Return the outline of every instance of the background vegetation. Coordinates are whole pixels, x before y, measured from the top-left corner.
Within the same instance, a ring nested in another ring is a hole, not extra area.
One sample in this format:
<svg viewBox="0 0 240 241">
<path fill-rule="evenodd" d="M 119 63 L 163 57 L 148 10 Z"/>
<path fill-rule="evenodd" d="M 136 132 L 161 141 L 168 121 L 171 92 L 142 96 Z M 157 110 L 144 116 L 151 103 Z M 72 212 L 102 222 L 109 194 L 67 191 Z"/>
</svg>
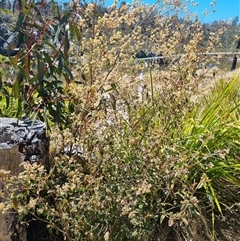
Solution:
<svg viewBox="0 0 240 241">
<path fill-rule="evenodd" d="M 41 220 L 49 231 L 48 240 L 222 240 L 215 226 L 218 215 L 223 215 L 239 202 L 239 81 L 239 75 L 233 78 L 219 81 L 206 95 L 199 95 L 199 87 L 210 69 L 204 67 L 201 75 L 196 74 L 199 67 L 218 62 L 218 56 L 209 56 L 203 53 L 232 49 L 236 46 L 235 35 L 240 29 L 236 18 L 230 23 L 217 22 L 202 25 L 197 19 L 188 12 L 185 1 L 159 1 L 156 5 L 149 6 L 134 2 L 132 6 L 126 3 L 116 4 L 108 8 L 101 4 L 73 2 L 64 8 L 53 2 L 24 2 L 20 1 L 12 18 L 17 20 L 9 23 L 9 28 L 19 35 L 14 47 L 19 46 L 20 49 L 16 56 L 7 58 L 8 69 L 1 69 L 1 116 L 14 116 L 18 118 L 38 118 L 46 123 L 51 137 L 50 155 L 51 167 L 49 173 L 41 166 L 24 163 L 25 170 L 16 177 L 2 170 L 1 175 L 7 194 L 0 206 L 3 212 L 13 211 L 17 213 L 23 225 L 29 226 L 33 220 Z M 135 54 L 140 50 L 165 55 L 168 65 L 150 64 L 146 67 L 144 62 L 135 62 Z M 143 79 L 137 77 L 143 72 Z"/>
</svg>

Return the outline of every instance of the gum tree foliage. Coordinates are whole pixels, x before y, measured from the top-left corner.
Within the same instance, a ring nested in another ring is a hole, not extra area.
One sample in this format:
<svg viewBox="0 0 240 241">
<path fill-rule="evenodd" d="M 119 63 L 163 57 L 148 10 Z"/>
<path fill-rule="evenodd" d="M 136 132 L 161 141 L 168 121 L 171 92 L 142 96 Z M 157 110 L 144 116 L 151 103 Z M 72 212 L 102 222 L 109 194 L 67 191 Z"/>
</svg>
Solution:
<svg viewBox="0 0 240 241">
<path fill-rule="evenodd" d="M 53 1 L 49 3 L 43 1 L 39 2 L 29 1 L 18 1 L 19 15 L 14 30 L 18 35 L 17 41 L 12 48 L 19 48 L 18 53 L 13 57 L 9 56 L 11 64 L 14 68 L 17 74 L 15 79 L 6 86 L 1 80 L 1 92 L 6 98 L 6 109 L 13 101 L 17 107 L 12 114 L 18 118 L 27 117 L 35 117 L 47 123 L 53 122 L 61 126 L 67 123 L 67 114 L 73 110 L 73 104 L 65 94 L 67 91 L 69 83 L 72 81 L 73 77 L 69 68 L 69 56 L 70 40 L 75 36 L 80 36 L 79 31 L 75 26 L 76 13 L 72 11 L 61 12 L 58 5 Z"/>
</svg>

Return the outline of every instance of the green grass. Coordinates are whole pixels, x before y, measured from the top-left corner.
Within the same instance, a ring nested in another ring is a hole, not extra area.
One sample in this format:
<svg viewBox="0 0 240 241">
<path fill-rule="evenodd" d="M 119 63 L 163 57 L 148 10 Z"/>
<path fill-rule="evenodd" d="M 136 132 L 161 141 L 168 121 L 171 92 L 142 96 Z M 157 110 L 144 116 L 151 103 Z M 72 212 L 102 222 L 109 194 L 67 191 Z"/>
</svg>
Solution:
<svg viewBox="0 0 240 241">
<path fill-rule="evenodd" d="M 211 195 L 219 212 L 222 212 L 222 206 L 227 205 L 236 199 L 237 195 L 234 195 L 235 190 L 240 188 L 240 179 L 239 175 L 240 167 L 240 157 L 239 159 L 240 144 L 239 140 L 240 134 L 240 119 L 239 121 L 240 101 L 239 94 L 240 81 L 239 77 L 235 77 L 228 82 L 222 80 L 211 90 L 207 96 L 200 100 L 199 105 L 195 106 L 194 110 L 188 115 L 184 123 L 182 135 L 183 135 L 184 143 L 189 151 L 189 163 L 193 168 L 190 178 L 192 180 L 200 180 L 203 175 L 208 178 L 204 186 L 206 193 Z"/>
</svg>

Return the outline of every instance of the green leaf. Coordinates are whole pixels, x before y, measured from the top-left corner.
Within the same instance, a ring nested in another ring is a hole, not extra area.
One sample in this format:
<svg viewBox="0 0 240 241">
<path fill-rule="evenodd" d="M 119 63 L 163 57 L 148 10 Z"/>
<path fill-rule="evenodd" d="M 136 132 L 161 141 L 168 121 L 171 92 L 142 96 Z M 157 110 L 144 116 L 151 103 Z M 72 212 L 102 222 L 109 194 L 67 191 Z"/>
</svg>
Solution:
<svg viewBox="0 0 240 241">
<path fill-rule="evenodd" d="M 54 73 L 54 69 L 55 69 L 53 65 L 53 61 L 51 55 L 50 57 L 48 53 L 44 53 L 44 58 L 45 60 L 48 64 L 48 68 L 46 70 L 45 74 L 46 74 L 48 73 L 51 77 Z"/>
<path fill-rule="evenodd" d="M 219 212 L 222 213 L 222 210 L 220 205 L 216 194 L 211 184 L 209 183 L 207 184 L 211 192 L 211 194 L 217 207 Z"/>
<path fill-rule="evenodd" d="M 60 32 L 61 34 L 62 26 L 60 25 L 58 25 L 57 30 L 55 34 L 54 43 L 57 43 L 59 38 Z"/>
<path fill-rule="evenodd" d="M 60 25 L 64 25 L 67 24 L 70 16 L 70 12 L 68 12 L 61 18 L 60 23 Z"/>
<path fill-rule="evenodd" d="M 70 101 L 69 106 L 68 108 L 70 113 L 73 113 L 75 109 L 75 105 L 72 101 L 71 103 Z"/>
<path fill-rule="evenodd" d="M 24 20 L 25 22 L 26 14 L 20 13 L 15 27 L 14 32 L 20 32 L 20 31 L 23 26 Z"/>
<path fill-rule="evenodd" d="M 44 41 L 43 43 L 47 45 L 55 52 L 59 51 L 58 50 L 55 45 L 51 43 L 48 41 Z"/>
<path fill-rule="evenodd" d="M 61 102 L 57 102 L 56 110 L 56 114 L 55 119 L 56 123 L 60 123 L 61 122 L 62 108 L 63 104 Z"/>
<path fill-rule="evenodd" d="M 22 102 L 20 98 L 18 98 L 17 107 L 17 118 L 20 118 L 21 117 L 20 114 L 22 111 Z"/>
<path fill-rule="evenodd" d="M 20 94 L 20 82 L 22 75 L 21 77 L 21 73 L 19 73 L 19 74 L 13 85 L 12 89 L 14 98 L 17 99 L 19 98 Z"/>
<path fill-rule="evenodd" d="M 160 218 L 160 223 L 161 225 L 166 217 L 165 213 L 164 215 L 163 213 Z"/>
<path fill-rule="evenodd" d="M 65 32 L 64 45 L 64 51 L 65 63 L 67 61 L 68 63 L 67 59 L 68 61 L 68 53 L 70 46 L 68 34 L 68 32 Z"/>
<path fill-rule="evenodd" d="M 29 15 L 30 13 L 30 9 L 26 8 L 23 8 L 21 12 L 22 14 Z"/>
<path fill-rule="evenodd" d="M 67 73 L 64 75 L 66 80 L 70 78 L 72 80 L 73 80 L 73 76 L 71 70 L 67 67 L 69 66 L 64 65 L 63 67 L 65 72 Z"/>
<path fill-rule="evenodd" d="M 6 99 L 6 109 L 8 109 L 10 102 L 10 96 L 8 91 L 6 91 L 8 90 L 4 88 L 3 90 L 2 88 L 2 93 L 3 93 Z"/>
<path fill-rule="evenodd" d="M 57 72 L 60 76 L 62 74 L 63 66 L 64 65 L 62 56 L 59 56 L 58 61 L 58 68 Z"/>
<path fill-rule="evenodd" d="M 71 30 L 74 31 L 77 37 L 77 40 L 80 41 L 81 41 L 82 37 L 81 31 L 80 30 L 78 26 L 76 25 L 72 25 L 71 29 L 70 27 L 70 32 Z M 72 33 L 72 38 L 74 36 Z"/>
<path fill-rule="evenodd" d="M 44 63 L 42 57 L 41 60 L 39 56 L 38 58 L 38 81 L 41 83 L 43 79 L 44 75 L 44 71 L 45 73 L 44 68 Z"/>
<path fill-rule="evenodd" d="M 57 15 L 56 17 L 60 22 L 61 18 L 61 12 L 59 7 L 56 3 L 55 6 L 55 7 L 57 11 Z M 52 1 L 52 3 L 53 3 L 53 2 Z"/>
<path fill-rule="evenodd" d="M 43 113 L 43 121 L 46 123 L 48 131 L 49 130 L 51 130 L 51 129 L 48 117 L 47 113 L 48 111 L 46 107 L 47 106 L 44 106 Z"/>
<path fill-rule="evenodd" d="M 0 70 L 0 91 L 2 88 L 2 83 L 3 85 L 2 78 L 2 72 Z"/>
</svg>

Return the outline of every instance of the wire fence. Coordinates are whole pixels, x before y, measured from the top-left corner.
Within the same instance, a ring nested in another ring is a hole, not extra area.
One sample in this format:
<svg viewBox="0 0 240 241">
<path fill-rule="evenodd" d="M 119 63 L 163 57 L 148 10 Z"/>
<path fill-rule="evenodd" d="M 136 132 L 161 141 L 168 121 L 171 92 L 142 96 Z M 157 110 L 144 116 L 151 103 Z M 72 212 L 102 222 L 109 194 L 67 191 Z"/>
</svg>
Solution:
<svg viewBox="0 0 240 241">
<path fill-rule="evenodd" d="M 240 51 L 239 53 L 240 47 L 240 37 L 237 42 L 236 51 L 220 52 L 201 53 L 198 53 L 198 56 L 232 56 L 232 58 L 231 71 L 235 69 L 236 69 L 238 57 L 240 57 Z M 157 56 L 143 56 L 136 58 L 135 59 L 136 62 L 141 61 L 145 61 L 149 63 L 149 62 L 154 61 L 158 61 L 156 62 L 160 65 L 163 65 L 167 63 L 166 60 L 167 59 L 175 59 L 173 62 L 180 59 L 184 54 L 175 55 L 167 56 L 162 56 L 161 54 Z M 143 51 L 139 51 L 142 52 L 144 55 L 144 52 Z M 151 55 L 154 55 L 152 52 Z"/>
<path fill-rule="evenodd" d="M 240 57 L 240 52 L 238 51 L 230 51 L 228 52 L 218 52 L 202 53 L 198 53 L 199 56 L 208 56 L 206 55 L 215 56 L 232 56 L 233 59 L 232 60 L 231 71 L 235 69 L 237 69 L 236 68 L 238 57 Z M 155 60 L 155 61 L 159 60 L 163 62 L 165 60 L 170 58 L 172 59 L 174 58 L 176 60 L 181 58 L 185 54 L 178 54 L 180 55 L 162 56 L 147 57 L 141 58 L 135 58 L 136 63 L 137 62 L 142 61 L 150 62 Z"/>
</svg>

